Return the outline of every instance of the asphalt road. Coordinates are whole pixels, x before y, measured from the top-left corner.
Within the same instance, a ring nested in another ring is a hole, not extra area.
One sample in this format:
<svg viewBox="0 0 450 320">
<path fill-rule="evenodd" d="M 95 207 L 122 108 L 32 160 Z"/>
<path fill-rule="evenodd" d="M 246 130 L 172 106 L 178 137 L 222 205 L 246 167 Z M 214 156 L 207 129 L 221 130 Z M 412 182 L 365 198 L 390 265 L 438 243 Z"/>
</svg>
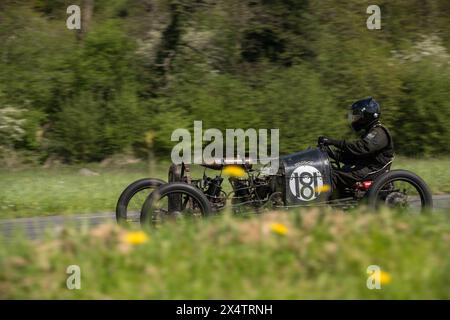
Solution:
<svg viewBox="0 0 450 320">
<path fill-rule="evenodd" d="M 6 219 L 0 220 L 0 241 L 8 241 L 17 232 L 24 232 L 29 239 L 33 239 L 42 238 L 47 233 L 58 233 L 66 226 L 72 226 L 81 230 L 84 228 L 91 228 L 107 222 L 115 222 L 115 213 L 109 212 L 105 213 L 79 214 L 62 216 L 62 215 L 26 218 Z M 434 203 L 434 207 L 436 211 L 442 210 L 450 208 L 450 195 L 437 195 L 433 197 Z M 139 219 L 138 212 L 131 215 L 132 220 L 138 223 Z"/>
</svg>

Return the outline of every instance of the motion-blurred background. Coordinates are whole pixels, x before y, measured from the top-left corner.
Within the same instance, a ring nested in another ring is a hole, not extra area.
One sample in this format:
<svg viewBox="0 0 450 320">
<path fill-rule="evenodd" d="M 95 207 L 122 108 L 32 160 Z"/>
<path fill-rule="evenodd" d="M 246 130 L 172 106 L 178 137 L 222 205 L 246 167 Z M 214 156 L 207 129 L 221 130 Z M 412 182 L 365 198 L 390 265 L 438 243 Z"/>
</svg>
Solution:
<svg viewBox="0 0 450 320">
<path fill-rule="evenodd" d="M 193 126 L 193 120 L 203 120 L 203 128 L 280 128 L 280 154 L 296 151 L 314 143 L 319 134 L 350 136 L 345 120 L 346 108 L 356 99 L 372 95 L 382 104 L 384 122 L 393 130 L 398 153 L 411 156 L 432 156 L 450 153 L 450 3 L 446 0 L 346 1 L 256 0 L 1 0 L 0 5 L 0 149 L 3 165 L 16 165 L 17 160 L 41 164 L 55 159 L 68 163 L 99 161 L 118 153 L 130 153 L 143 158 L 150 152 L 160 157 L 168 157 L 171 149 L 170 134 L 176 128 Z M 66 8 L 72 4 L 80 5 L 82 13 L 82 31 L 68 30 Z M 381 8 L 381 30 L 368 30 L 366 8 L 375 3 Z"/>
</svg>

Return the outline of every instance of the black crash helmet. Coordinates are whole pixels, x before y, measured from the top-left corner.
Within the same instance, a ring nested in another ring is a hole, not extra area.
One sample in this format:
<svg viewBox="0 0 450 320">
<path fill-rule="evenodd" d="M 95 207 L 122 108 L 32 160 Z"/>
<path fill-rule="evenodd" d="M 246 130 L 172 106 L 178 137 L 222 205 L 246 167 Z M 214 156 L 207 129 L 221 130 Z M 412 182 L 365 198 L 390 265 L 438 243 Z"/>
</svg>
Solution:
<svg viewBox="0 0 450 320">
<path fill-rule="evenodd" d="M 349 121 L 353 129 L 357 132 L 370 127 L 373 123 L 377 122 L 381 114 L 380 106 L 372 97 L 368 97 L 370 98 L 360 100 L 353 103 L 350 109 L 349 114 Z"/>
</svg>

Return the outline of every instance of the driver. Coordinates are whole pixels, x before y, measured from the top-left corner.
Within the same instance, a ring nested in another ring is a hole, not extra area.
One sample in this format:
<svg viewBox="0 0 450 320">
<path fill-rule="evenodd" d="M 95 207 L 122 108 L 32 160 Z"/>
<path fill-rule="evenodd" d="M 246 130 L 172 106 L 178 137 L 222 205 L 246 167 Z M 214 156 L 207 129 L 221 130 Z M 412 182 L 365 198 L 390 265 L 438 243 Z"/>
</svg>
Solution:
<svg viewBox="0 0 450 320">
<path fill-rule="evenodd" d="M 357 101 L 351 106 L 349 113 L 349 121 L 353 130 L 361 133 L 360 138 L 353 141 L 339 140 L 323 136 L 319 137 L 318 142 L 320 145 L 331 146 L 338 148 L 333 150 L 329 149 L 329 156 L 336 161 L 345 164 L 342 168 L 332 170 L 332 178 L 333 190 L 340 191 L 344 190 L 344 188 L 353 186 L 356 182 L 363 181 L 370 174 L 377 173 L 386 167 L 387 168 L 394 156 L 394 149 L 392 137 L 387 129 L 381 124 L 379 120 L 381 113 L 379 104 L 371 97 Z"/>
</svg>

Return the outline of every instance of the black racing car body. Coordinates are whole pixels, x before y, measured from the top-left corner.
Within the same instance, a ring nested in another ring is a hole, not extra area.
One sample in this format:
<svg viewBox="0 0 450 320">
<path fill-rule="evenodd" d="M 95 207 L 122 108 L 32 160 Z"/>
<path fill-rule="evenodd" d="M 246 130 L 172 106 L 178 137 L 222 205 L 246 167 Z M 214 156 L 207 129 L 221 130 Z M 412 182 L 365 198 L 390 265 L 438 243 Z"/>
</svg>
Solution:
<svg viewBox="0 0 450 320">
<path fill-rule="evenodd" d="M 330 206 L 344 208 L 351 208 L 364 201 L 375 210 L 381 204 L 397 208 L 408 208 L 417 207 L 422 212 L 432 208 L 432 197 L 430 189 L 422 179 L 413 173 L 405 170 L 390 170 L 390 166 L 384 168 L 378 174 L 368 177 L 345 190 L 339 190 L 340 197 L 336 200 L 332 188 L 332 173 L 337 164 L 328 157 L 329 150 L 322 145 L 315 148 L 311 148 L 279 158 L 279 169 L 275 172 L 254 168 L 248 160 L 219 159 L 217 163 L 203 165 L 205 169 L 202 178 L 192 178 L 190 166 L 184 163 L 170 166 L 168 183 L 157 179 L 141 179 L 131 184 L 122 192 L 117 205 L 116 215 L 118 221 L 126 221 L 131 199 L 141 192 L 147 193 L 145 202 L 141 209 L 141 222 L 151 219 L 156 220 L 166 216 L 178 216 L 187 211 L 191 214 L 198 212 L 204 215 L 221 211 L 231 203 L 232 212 L 259 211 L 263 209 L 284 208 L 310 206 Z M 246 175 L 227 177 L 232 189 L 224 186 L 223 170 L 229 165 L 240 166 Z M 159 203 L 163 197 L 167 198 L 165 210 Z M 215 175 L 206 175 L 207 169 L 215 171 Z M 406 182 L 408 187 L 398 186 L 398 182 Z"/>
<path fill-rule="evenodd" d="M 300 205 L 310 204 L 316 202 L 323 202 L 328 200 L 332 194 L 331 173 L 332 168 L 327 153 L 319 148 L 311 148 L 306 150 L 285 156 L 280 158 L 279 176 L 281 176 L 284 182 L 282 188 L 283 199 L 285 206 Z"/>
</svg>

